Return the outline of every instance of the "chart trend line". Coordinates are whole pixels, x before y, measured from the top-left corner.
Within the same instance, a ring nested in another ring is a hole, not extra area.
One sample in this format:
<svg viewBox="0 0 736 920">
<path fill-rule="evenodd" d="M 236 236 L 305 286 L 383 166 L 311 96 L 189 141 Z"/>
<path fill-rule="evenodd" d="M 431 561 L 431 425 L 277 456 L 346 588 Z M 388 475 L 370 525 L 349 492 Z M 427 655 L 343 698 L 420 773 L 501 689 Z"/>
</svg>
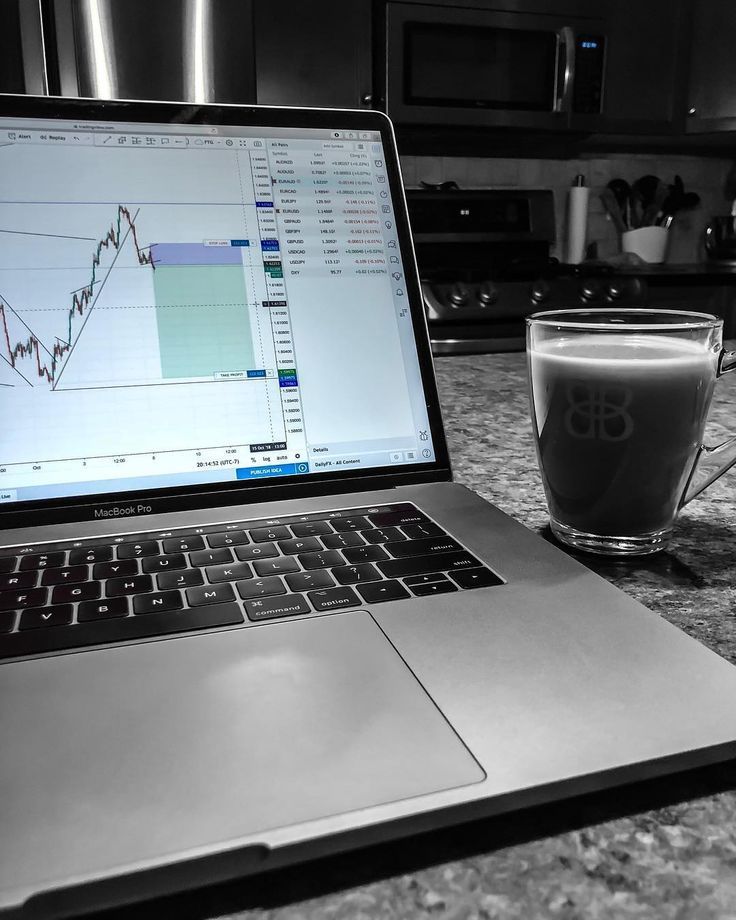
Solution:
<svg viewBox="0 0 736 920">
<path fill-rule="evenodd" d="M 126 206 L 118 205 L 117 215 L 103 238 L 99 240 L 91 261 L 91 275 L 88 283 L 73 293 L 67 317 L 67 334 L 65 339 L 56 336 L 52 351 L 48 350 L 30 329 L 27 339 L 11 343 L 7 313 L 8 308 L 15 313 L 7 302 L 0 298 L 0 318 L 2 322 L 4 339 L 10 365 L 15 369 L 18 361 L 34 355 L 39 379 L 45 379 L 50 385 L 54 384 L 59 363 L 72 347 L 72 326 L 75 316 L 84 316 L 94 298 L 94 288 L 97 281 L 97 270 L 101 263 L 102 252 L 112 247 L 116 250 L 120 248 L 121 240 L 131 234 L 139 265 L 151 265 L 155 271 L 154 259 L 149 247 L 141 247 L 138 240 L 135 220 Z M 41 358 L 41 349 L 49 356 L 50 361 Z"/>
</svg>

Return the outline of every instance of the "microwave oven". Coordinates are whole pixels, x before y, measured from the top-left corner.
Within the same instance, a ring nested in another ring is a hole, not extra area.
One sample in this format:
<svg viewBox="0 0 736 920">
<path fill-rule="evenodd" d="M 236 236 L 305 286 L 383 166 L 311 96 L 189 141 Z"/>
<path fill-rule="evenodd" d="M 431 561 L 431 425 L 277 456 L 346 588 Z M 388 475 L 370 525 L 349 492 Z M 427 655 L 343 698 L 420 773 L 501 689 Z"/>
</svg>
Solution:
<svg viewBox="0 0 736 920">
<path fill-rule="evenodd" d="M 473 7 L 389 1 L 386 5 L 385 75 L 384 97 L 387 114 L 399 125 L 426 125 L 560 129 L 574 127 L 574 115 L 594 115 L 601 112 L 605 80 L 606 40 L 604 20 L 592 16 L 543 13 L 528 9 L 541 6 L 507 0 L 508 9 L 491 8 L 488 4 Z"/>
</svg>

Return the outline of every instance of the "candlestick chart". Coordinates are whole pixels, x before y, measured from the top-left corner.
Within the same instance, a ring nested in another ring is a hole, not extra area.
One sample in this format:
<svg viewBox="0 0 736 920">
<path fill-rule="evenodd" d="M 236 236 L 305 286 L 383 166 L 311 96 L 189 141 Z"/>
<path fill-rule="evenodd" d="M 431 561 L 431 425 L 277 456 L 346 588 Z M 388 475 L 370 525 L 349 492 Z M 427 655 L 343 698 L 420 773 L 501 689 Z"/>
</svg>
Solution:
<svg viewBox="0 0 736 920">
<path fill-rule="evenodd" d="M 129 208 L 119 203 L 116 215 L 106 232 L 98 241 L 91 257 L 89 281 L 81 288 L 72 292 L 67 312 L 65 333 L 64 337 L 57 335 L 49 345 L 44 344 L 39 337 L 21 318 L 11 305 L 0 295 L 0 336 L 6 351 L 4 356 L 14 370 L 19 370 L 25 359 L 31 359 L 37 377 L 54 387 L 66 356 L 70 354 L 82 330 L 89 311 L 93 308 L 99 285 L 105 281 L 98 277 L 103 251 L 112 249 L 118 252 L 124 240 L 130 234 L 138 264 L 155 269 L 154 260 L 149 247 L 142 248 L 139 242 L 134 218 Z M 27 335 L 22 339 L 13 341 L 11 337 L 11 316 L 16 317 L 27 331 Z M 31 381 L 21 373 L 27 383 Z"/>
<path fill-rule="evenodd" d="M 258 298 L 256 290 L 248 284 L 246 246 L 207 245 L 201 238 L 193 242 L 181 239 L 183 234 L 200 234 L 195 219 L 178 227 L 164 206 L 90 203 L 75 207 L 73 233 L 64 227 L 62 208 L 26 206 L 21 230 L 0 227 L 1 235 L 10 235 L 25 267 L 0 270 L 0 382 L 4 386 L 41 386 L 53 390 L 103 386 L 151 385 L 219 376 L 255 367 L 250 314 Z M 150 223 L 166 239 L 152 240 L 147 230 Z"/>
<path fill-rule="evenodd" d="M 266 284 L 252 184 L 240 182 L 250 169 L 247 151 L 110 149 L 92 145 L 72 149 L 31 144 L 23 148 L 12 145 L 0 147 L 0 418 L 13 420 L 13 426 L 0 424 L 0 466 L 13 472 L 8 488 L 119 477 L 196 468 L 198 449 L 231 444 L 235 430 L 249 443 L 278 441 L 281 423 L 278 379 L 266 373 L 275 363 Z"/>
</svg>

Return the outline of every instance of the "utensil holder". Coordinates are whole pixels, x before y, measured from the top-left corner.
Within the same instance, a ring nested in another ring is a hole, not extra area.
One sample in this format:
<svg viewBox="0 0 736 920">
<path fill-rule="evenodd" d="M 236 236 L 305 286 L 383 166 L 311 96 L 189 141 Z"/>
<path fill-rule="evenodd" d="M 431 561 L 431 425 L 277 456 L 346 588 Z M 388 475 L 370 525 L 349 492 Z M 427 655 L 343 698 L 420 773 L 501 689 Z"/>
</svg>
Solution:
<svg viewBox="0 0 736 920">
<path fill-rule="evenodd" d="M 647 262 L 656 264 L 664 262 L 668 239 L 668 230 L 660 226 L 646 226 L 624 232 L 621 237 L 621 247 L 623 252 L 634 253 Z"/>
</svg>

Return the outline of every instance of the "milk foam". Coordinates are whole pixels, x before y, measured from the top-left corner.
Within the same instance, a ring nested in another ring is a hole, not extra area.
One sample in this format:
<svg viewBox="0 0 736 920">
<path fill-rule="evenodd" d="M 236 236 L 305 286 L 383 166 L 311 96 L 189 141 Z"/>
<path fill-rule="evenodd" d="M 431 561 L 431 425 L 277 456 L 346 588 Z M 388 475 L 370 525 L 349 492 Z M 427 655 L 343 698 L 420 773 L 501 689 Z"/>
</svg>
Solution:
<svg viewBox="0 0 736 920">
<path fill-rule="evenodd" d="M 649 367 L 653 370 L 672 370 L 678 367 L 690 367 L 700 364 L 715 364 L 717 355 L 700 344 L 664 336 L 639 335 L 633 334 L 621 334 L 581 335 L 571 339 L 540 343 L 531 351 L 532 357 L 539 356 L 546 361 L 573 363 L 581 367 L 586 365 L 599 370 L 604 368 L 619 369 L 634 365 L 638 371 Z"/>
</svg>

